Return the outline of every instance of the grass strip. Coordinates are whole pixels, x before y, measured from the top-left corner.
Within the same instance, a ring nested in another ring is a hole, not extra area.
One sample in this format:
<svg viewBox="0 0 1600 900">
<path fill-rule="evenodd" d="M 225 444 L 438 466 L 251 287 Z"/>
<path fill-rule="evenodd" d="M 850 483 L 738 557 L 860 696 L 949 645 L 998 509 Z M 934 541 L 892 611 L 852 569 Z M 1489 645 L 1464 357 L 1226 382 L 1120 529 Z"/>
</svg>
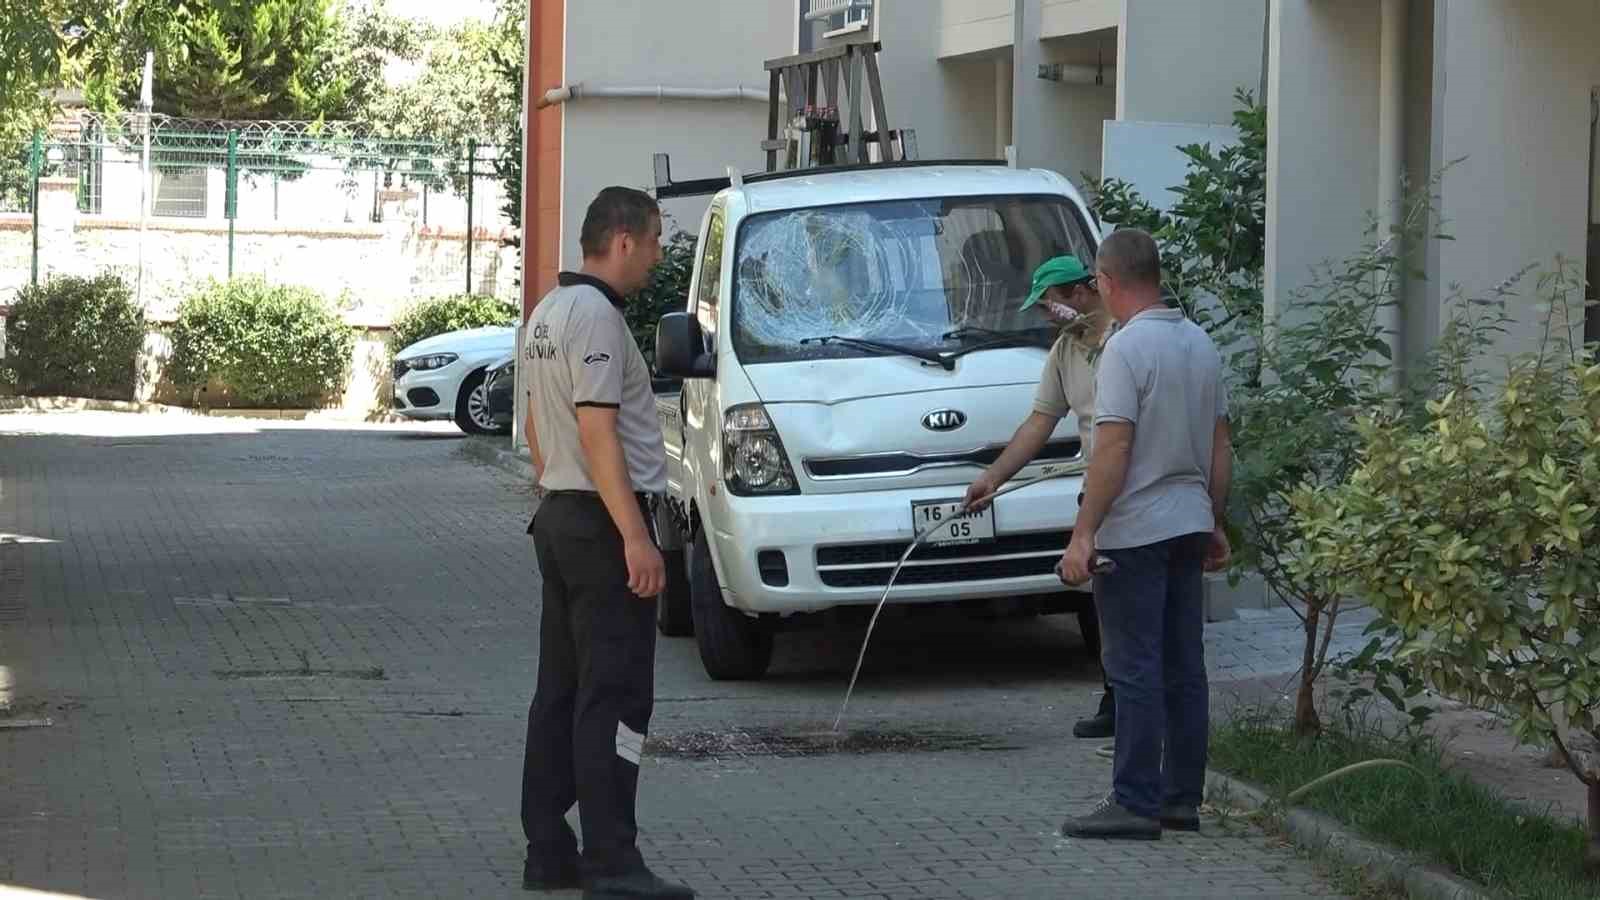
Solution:
<svg viewBox="0 0 1600 900">
<path fill-rule="evenodd" d="M 1247 708 L 1214 727 L 1210 747 L 1211 767 L 1257 785 L 1277 799 L 1321 776 L 1348 765 L 1376 758 L 1399 759 L 1421 772 L 1391 766 L 1356 771 L 1308 792 L 1297 804 L 1324 813 L 1372 839 L 1409 852 L 1506 896 L 1531 900 L 1562 900 L 1600 897 L 1600 884 L 1583 872 L 1584 830 L 1573 821 L 1522 809 L 1452 769 L 1441 745 L 1429 735 L 1397 735 L 1353 716 L 1327 726 L 1320 736 L 1300 739 L 1292 734 L 1288 718 L 1280 713 Z M 1574 780 L 1572 790 L 1580 793 L 1584 788 Z"/>
</svg>

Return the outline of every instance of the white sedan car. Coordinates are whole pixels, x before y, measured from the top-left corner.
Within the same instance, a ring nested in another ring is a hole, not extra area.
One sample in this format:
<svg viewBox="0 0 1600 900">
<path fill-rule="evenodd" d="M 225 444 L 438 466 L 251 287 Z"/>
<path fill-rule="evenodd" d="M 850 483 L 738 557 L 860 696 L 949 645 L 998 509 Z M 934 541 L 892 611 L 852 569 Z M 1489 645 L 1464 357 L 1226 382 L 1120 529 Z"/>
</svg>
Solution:
<svg viewBox="0 0 1600 900">
<path fill-rule="evenodd" d="M 507 427 L 496 425 L 488 403 L 484 383 L 487 369 L 514 354 L 516 328 L 507 326 L 489 326 L 445 333 L 415 343 L 397 352 L 393 366 L 393 399 L 395 412 L 410 418 L 422 420 L 452 419 L 467 434 L 507 433 Z"/>
</svg>

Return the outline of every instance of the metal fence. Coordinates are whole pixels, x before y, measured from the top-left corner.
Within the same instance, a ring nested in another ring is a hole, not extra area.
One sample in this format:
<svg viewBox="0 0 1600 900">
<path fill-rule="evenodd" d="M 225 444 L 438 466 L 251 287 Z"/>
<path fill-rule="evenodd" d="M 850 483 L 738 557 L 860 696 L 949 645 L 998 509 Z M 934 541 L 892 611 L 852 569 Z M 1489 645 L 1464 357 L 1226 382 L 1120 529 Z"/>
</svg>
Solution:
<svg viewBox="0 0 1600 900">
<path fill-rule="evenodd" d="M 155 116 L 88 114 L 0 149 L 0 214 L 0 250 L 0 305 L 14 289 L 58 272 L 87 273 L 116 268 L 133 278 L 142 291 L 159 284 L 158 305 L 195 280 L 253 274 L 316 286 L 331 295 L 356 295 L 346 306 L 391 307 L 413 296 L 466 292 L 510 295 L 517 276 L 505 268 L 513 232 L 504 209 L 515 190 L 503 180 L 501 149 L 469 140 L 464 145 L 390 137 L 351 123 L 211 122 Z"/>
</svg>

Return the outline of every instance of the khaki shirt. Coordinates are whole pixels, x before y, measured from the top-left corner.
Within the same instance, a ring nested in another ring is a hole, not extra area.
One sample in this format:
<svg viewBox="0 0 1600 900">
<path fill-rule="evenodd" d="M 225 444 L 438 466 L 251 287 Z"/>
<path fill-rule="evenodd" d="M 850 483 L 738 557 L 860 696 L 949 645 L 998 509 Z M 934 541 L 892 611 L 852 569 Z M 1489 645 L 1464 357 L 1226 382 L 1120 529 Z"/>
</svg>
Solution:
<svg viewBox="0 0 1600 900">
<path fill-rule="evenodd" d="M 1101 313 L 1093 315 L 1088 322 L 1073 324 L 1065 329 L 1049 351 L 1033 405 L 1034 411 L 1060 419 L 1072 411 L 1076 416 L 1084 460 L 1089 458 L 1095 414 L 1095 383 L 1098 355 L 1112 332 L 1107 317 Z"/>
</svg>

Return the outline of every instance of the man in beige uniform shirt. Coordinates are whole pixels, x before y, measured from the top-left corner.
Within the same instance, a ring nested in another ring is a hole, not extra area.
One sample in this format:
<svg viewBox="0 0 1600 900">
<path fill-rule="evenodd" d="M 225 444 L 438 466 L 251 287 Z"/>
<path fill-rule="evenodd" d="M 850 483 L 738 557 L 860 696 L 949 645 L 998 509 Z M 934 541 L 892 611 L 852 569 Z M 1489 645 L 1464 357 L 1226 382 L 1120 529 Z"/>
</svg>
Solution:
<svg viewBox="0 0 1600 900">
<path fill-rule="evenodd" d="M 1104 311 L 1094 285 L 1094 276 L 1076 256 L 1066 255 L 1048 260 L 1034 272 L 1032 290 L 1020 309 L 1028 309 L 1038 304 L 1049 318 L 1064 328 L 1048 354 L 1034 402 L 1034 411 L 1018 429 L 1002 455 L 969 488 L 965 499 L 969 506 L 981 510 L 988 502 L 981 499 L 993 493 L 1039 454 L 1067 412 L 1076 413 L 1084 461 L 1089 458 L 1094 417 L 1095 369 L 1099 352 L 1108 337 L 1110 320 Z M 1102 738 L 1114 735 L 1115 700 L 1108 682 L 1095 715 L 1075 723 L 1074 735 L 1081 738 Z M 1098 618 L 1092 604 L 1078 617 L 1085 640 L 1098 660 L 1100 653 Z"/>
</svg>

